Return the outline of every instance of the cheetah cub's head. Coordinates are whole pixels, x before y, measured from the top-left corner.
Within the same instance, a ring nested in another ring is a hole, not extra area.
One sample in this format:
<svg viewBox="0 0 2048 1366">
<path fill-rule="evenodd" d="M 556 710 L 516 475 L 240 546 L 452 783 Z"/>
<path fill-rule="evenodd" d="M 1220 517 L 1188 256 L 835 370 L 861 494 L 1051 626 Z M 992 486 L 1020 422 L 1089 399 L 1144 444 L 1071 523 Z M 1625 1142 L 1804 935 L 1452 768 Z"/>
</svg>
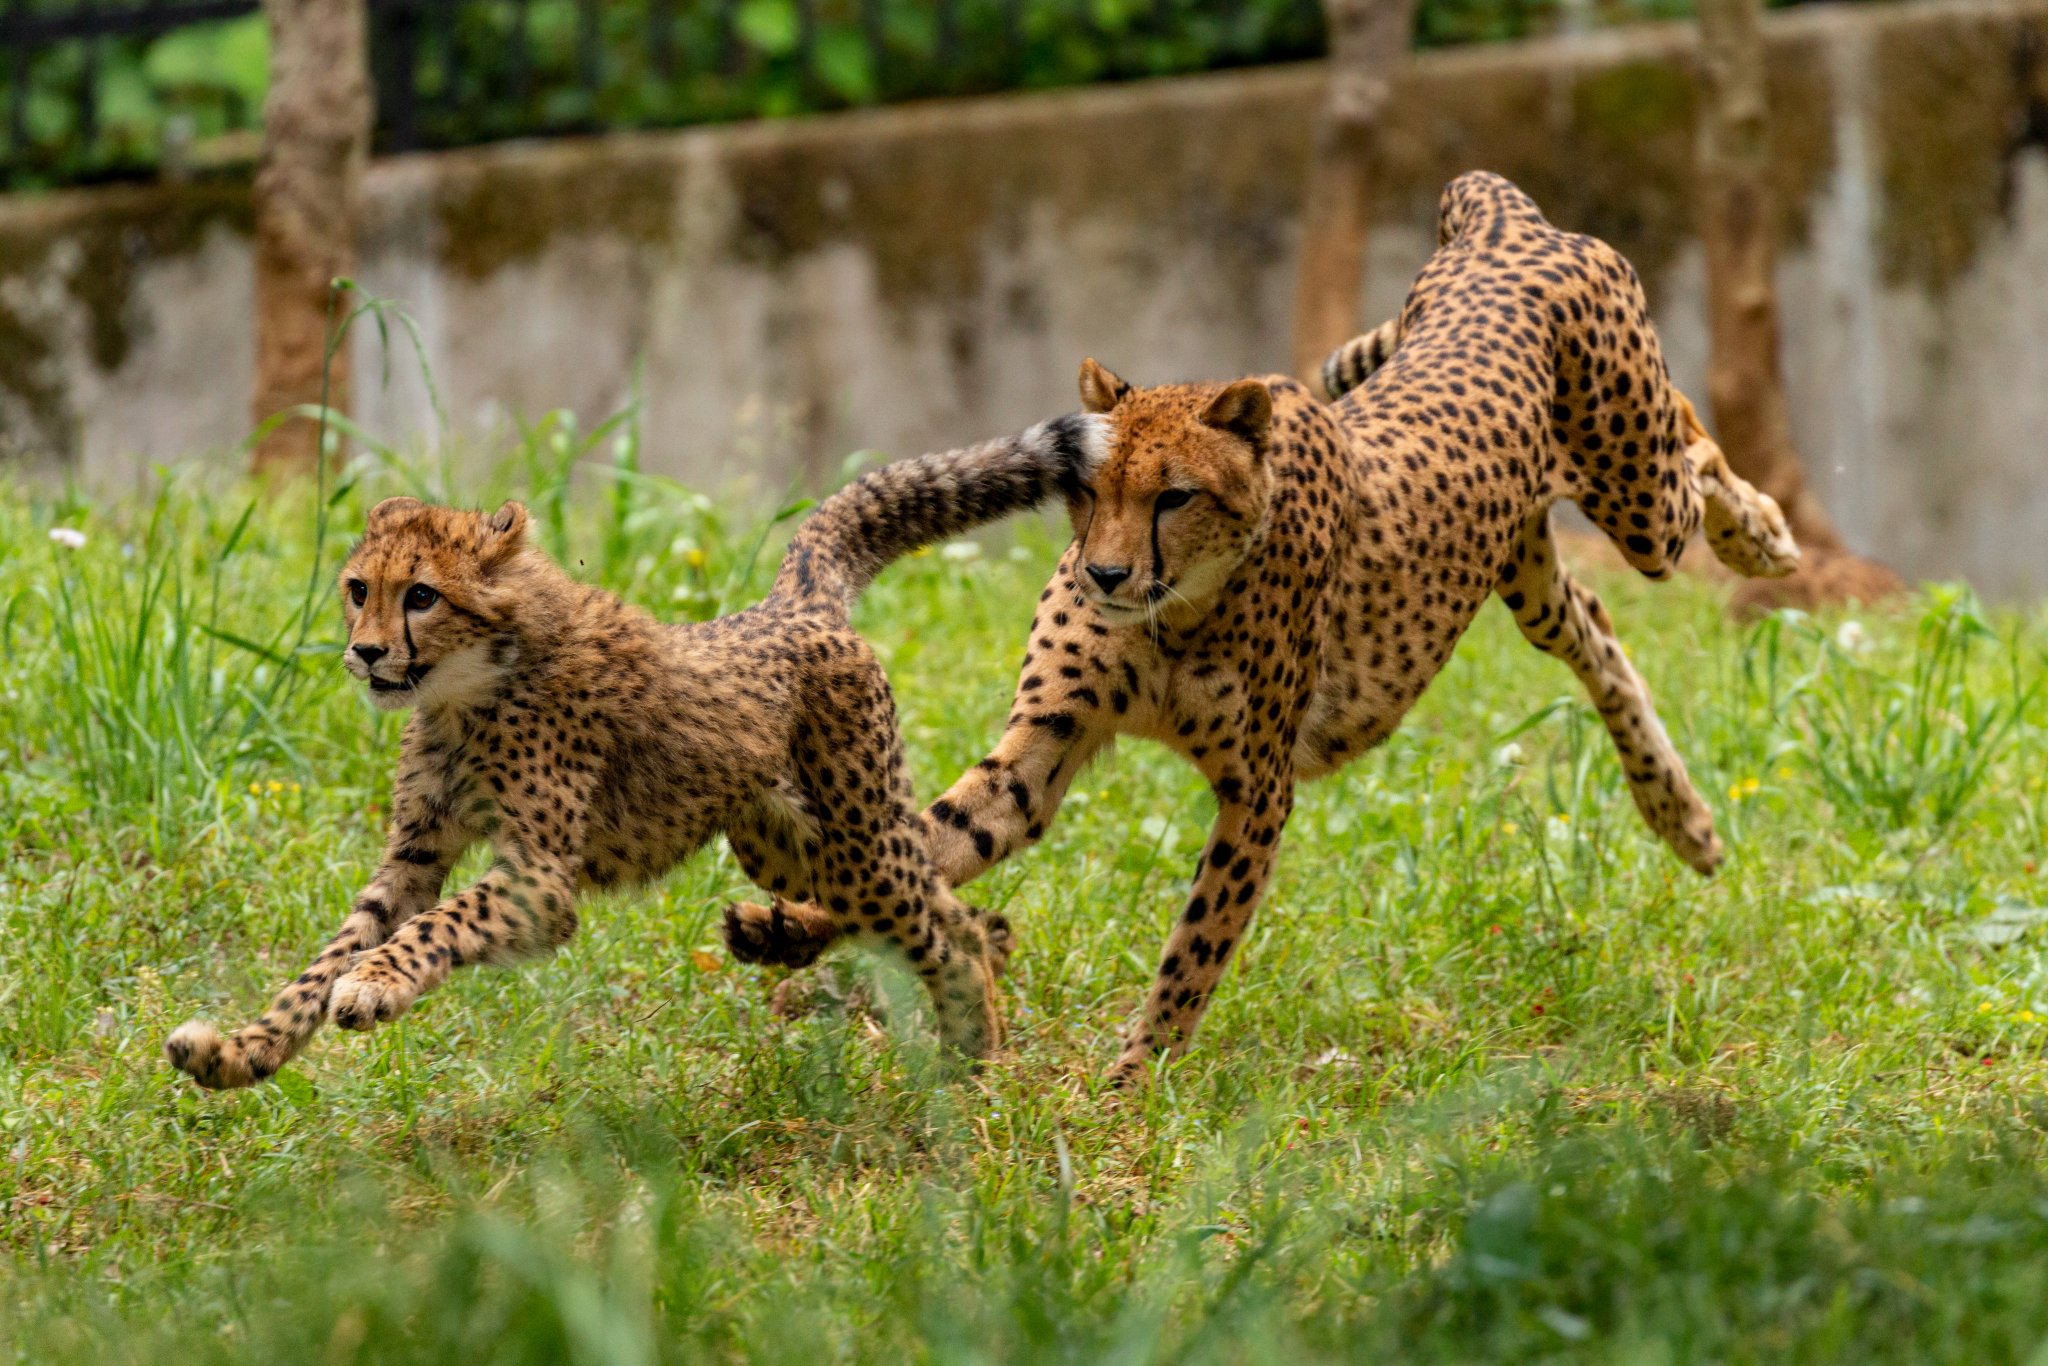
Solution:
<svg viewBox="0 0 2048 1366">
<path fill-rule="evenodd" d="M 408 496 L 385 499 L 370 511 L 366 531 L 341 570 L 340 586 L 348 637 L 342 660 L 345 669 L 367 685 L 372 702 L 381 709 L 478 701 L 489 697 L 517 645 L 503 624 L 517 594 L 516 582 L 525 545 L 527 513 L 519 503 L 509 501 L 493 513 L 430 506 Z"/>
<path fill-rule="evenodd" d="M 1262 532 L 1271 494 L 1269 449 L 1273 399 L 1265 382 L 1249 379 L 1228 384 L 1169 385 L 1137 390 L 1089 358 L 1081 365 L 1080 391 L 1086 409 L 1109 416 L 1113 433 L 1109 454 L 1071 499 L 1070 511 L 1079 549 L 1080 589 L 1111 626 L 1203 613 Z"/>
</svg>

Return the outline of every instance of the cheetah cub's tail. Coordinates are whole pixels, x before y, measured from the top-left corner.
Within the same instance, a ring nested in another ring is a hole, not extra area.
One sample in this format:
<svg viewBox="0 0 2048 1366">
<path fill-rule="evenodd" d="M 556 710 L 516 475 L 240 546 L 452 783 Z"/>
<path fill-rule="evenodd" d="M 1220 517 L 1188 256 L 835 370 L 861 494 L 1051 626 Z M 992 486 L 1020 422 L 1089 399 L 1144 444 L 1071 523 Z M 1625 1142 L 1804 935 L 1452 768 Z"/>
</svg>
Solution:
<svg viewBox="0 0 2048 1366">
<path fill-rule="evenodd" d="M 1782 577 L 1796 570 L 1802 554 L 1776 501 L 1732 472 L 1720 447 L 1707 433 L 1691 403 L 1673 387 L 1687 441 L 1684 458 L 1704 504 L 1704 526 L 1707 545 L 1724 564 L 1748 577 Z"/>
<path fill-rule="evenodd" d="M 825 500 L 798 529 L 781 564 L 774 591 L 785 597 L 832 600 L 847 608 L 886 565 L 920 547 L 1077 490 L 1107 454 L 1110 432 L 1106 418 L 1083 412 L 1036 425 L 1022 433 L 959 449 L 895 462 L 867 474 Z"/>
<path fill-rule="evenodd" d="M 1370 332 L 1361 335 L 1342 345 L 1325 360 L 1321 374 L 1326 400 L 1333 402 L 1362 384 L 1388 361 L 1398 346 L 1400 331 L 1398 316 L 1387 320 Z"/>
</svg>

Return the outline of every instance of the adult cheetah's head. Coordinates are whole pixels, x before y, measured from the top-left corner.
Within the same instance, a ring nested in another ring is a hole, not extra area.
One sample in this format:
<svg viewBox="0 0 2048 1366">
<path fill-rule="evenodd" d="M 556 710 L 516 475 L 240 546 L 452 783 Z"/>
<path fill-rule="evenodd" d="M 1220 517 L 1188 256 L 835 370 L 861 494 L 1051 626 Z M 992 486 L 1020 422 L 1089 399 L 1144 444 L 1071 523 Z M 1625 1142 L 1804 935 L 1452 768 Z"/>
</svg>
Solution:
<svg viewBox="0 0 2048 1366">
<path fill-rule="evenodd" d="M 1080 554 L 1080 588 L 1110 625 L 1152 620 L 1162 613 L 1200 612 L 1227 581 L 1263 528 L 1272 490 L 1268 460 L 1273 397 L 1263 380 L 1136 389 L 1090 359 L 1083 362 L 1079 384 L 1085 408 L 1110 417 L 1113 435 L 1108 456 L 1072 500 L 1070 509 Z"/>
<path fill-rule="evenodd" d="M 373 704 L 384 709 L 477 700 L 490 695 L 514 645 L 503 625 L 524 550 L 528 514 L 520 504 L 508 501 L 494 513 L 430 506 L 410 497 L 384 499 L 370 511 L 366 531 L 341 570 L 340 585 L 348 634 L 342 662 L 350 673 L 367 685 Z"/>
</svg>

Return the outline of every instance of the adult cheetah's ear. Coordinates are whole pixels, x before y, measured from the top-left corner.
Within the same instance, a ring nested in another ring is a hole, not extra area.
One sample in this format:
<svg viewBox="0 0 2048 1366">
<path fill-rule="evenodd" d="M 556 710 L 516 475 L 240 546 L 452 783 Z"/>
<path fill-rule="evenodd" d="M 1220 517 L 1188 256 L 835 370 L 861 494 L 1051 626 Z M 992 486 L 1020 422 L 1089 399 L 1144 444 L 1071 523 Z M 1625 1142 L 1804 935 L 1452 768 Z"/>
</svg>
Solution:
<svg viewBox="0 0 2048 1366">
<path fill-rule="evenodd" d="M 522 504 L 514 500 L 508 500 L 487 519 L 486 559 L 494 561 L 523 547 L 528 523 L 528 512 Z"/>
<path fill-rule="evenodd" d="M 1272 398 L 1268 386 L 1262 381 L 1247 378 L 1228 385 L 1208 406 L 1201 417 L 1206 425 L 1237 435 L 1261 454 L 1267 446 L 1272 418 Z"/>
<path fill-rule="evenodd" d="M 1094 413 L 1107 413 L 1132 391 L 1130 385 L 1090 357 L 1082 361 L 1079 377 L 1080 396 L 1085 410 Z"/>
<path fill-rule="evenodd" d="M 425 506 L 419 499 L 408 496 L 394 496 L 382 500 L 371 508 L 367 517 L 367 524 L 373 527 L 410 514 Z"/>
</svg>

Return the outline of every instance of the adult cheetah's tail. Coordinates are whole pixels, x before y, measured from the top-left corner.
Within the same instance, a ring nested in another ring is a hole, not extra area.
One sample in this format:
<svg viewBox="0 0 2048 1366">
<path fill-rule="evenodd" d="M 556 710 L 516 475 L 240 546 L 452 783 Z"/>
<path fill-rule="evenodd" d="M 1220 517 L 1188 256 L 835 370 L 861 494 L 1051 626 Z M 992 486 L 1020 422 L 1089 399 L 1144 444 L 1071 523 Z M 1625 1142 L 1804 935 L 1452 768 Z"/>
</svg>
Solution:
<svg viewBox="0 0 2048 1366">
<path fill-rule="evenodd" d="M 1387 320 L 1370 332 L 1358 336 L 1338 348 L 1323 363 L 1321 378 L 1327 400 L 1333 402 L 1360 386 L 1392 356 L 1399 342 L 1399 316 Z"/>
<path fill-rule="evenodd" d="M 798 529 L 781 564 L 774 592 L 787 597 L 831 599 L 847 607 L 890 562 L 920 547 L 1077 489 L 1107 452 L 1108 420 L 1082 412 L 1039 424 L 1022 433 L 959 449 L 895 462 L 867 474 L 825 500 Z"/>
</svg>

